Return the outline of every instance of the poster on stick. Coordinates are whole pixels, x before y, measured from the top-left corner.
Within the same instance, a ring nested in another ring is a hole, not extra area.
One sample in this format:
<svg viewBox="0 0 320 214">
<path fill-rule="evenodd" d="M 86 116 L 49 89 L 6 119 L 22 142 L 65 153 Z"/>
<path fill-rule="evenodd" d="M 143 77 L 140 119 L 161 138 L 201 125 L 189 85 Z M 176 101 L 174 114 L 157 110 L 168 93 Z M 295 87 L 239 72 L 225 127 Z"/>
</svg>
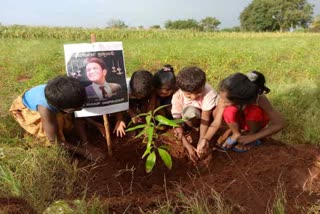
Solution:
<svg viewBox="0 0 320 214">
<path fill-rule="evenodd" d="M 122 42 L 95 42 L 97 43 L 64 44 L 65 62 L 67 75 L 77 79 L 85 86 L 87 98 L 87 102 L 82 110 L 74 112 L 76 117 L 85 117 L 94 116 L 118 112 L 127 110 L 129 106 L 128 99 L 128 90 L 126 82 L 126 74 Z"/>
</svg>

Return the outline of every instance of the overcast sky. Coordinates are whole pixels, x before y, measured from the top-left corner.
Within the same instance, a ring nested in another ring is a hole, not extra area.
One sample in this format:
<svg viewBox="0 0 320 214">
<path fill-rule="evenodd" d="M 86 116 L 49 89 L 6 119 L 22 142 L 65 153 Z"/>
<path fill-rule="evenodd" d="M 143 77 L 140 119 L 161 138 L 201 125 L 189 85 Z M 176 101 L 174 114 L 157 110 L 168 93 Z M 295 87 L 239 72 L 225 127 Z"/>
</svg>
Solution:
<svg viewBox="0 0 320 214">
<path fill-rule="evenodd" d="M 198 21 L 208 16 L 215 17 L 221 21 L 220 28 L 239 26 L 239 16 L 243 9 L 253 0 L 158 0 L 66 0 L 0 0 L 0 22 L 4 25 L 20 24 L 23 25 L 60 26 L 95 27 L 106 27 L 109 20 L 114 19 L 120 19 L 130 26 L 141 26 L 148 27 L 152 25 L 162 25 L 168 20 L 186 19 L 191 18 L 198 20 Z M 320 0 L 307 0 L 311 3 L 315 5 L 314 14 L 320 14 Z"/>
</svg>

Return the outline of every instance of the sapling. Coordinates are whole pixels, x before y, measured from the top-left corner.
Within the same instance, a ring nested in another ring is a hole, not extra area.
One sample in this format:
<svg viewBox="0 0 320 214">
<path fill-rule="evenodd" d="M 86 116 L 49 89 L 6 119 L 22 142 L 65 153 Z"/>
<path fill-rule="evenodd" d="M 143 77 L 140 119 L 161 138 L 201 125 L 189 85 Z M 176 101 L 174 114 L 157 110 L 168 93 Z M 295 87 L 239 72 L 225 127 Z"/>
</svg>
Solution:
<svg viewBox="0 0 320 214">
<path fill-rule="evenodd" d="M 159 107 L 153 111 L 149 111 L 148 113 L 143 113 L 136 116 L 144 119 L 144 124 L 139 124 L 133 127 L 126 129 L 126 132 L 137 130 L 141 130 L 139 134 L 134 137 L 137 138 L 144 136 L 142 142 L 142 143 L 146 144 L 146 148 L 144 154 L 143 152 L 142 158 L 146 158 L 145 169 L 147 173 L 151 172 L 156 162 L 156 156 L 157 158 L 156 151 L 157 151 L 160 157 L 167 168 L 172 169 L 172 159 L 170 155 L 167 151 L 168 147 L 165 145 L 156 145 L 157 140 L 159 139 L 160 135 L 165 135 L 160 133 L 165 126 L 174 127 L 178 127 L 180 123 L 184 121 L 180 119 L 178 120 L 171 120 L 161 115 L 156 115 L 156 112 L 163 108 L 164 108 L 170 105 L 164 105 Z"/>
</svg>

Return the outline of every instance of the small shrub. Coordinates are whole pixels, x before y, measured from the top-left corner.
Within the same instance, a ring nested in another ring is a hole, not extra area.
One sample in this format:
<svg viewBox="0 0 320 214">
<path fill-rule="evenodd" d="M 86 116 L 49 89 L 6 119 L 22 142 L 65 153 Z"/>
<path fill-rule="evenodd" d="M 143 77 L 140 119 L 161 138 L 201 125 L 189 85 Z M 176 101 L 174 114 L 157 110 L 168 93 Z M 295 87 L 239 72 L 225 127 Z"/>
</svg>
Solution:
<svg viewBox="0 0 320 214">
<path fill-rule="evenodd" d="M 165 105 L 159 107 L 153 111 L 149 111 L 148 113 L 143 113 L 136 116 L 139 117 L 143 117 L 145 122 L 144 124 L 139 124 L 126 130 L 127 132 L 142 129 L 138 135 L 134 137 L 137 138 L 144 136 L 142 143 L 146 144 L 146 148 L 142 158 L 146 157 L 146 161 L 145 168 L 147 173 L 151 172 L 156 162 L 156 150 L 160 157 L 167 168 L 172 169 L 172 160 L 170 155 L 167 151 L 167 146 L 163 145 L 159 146 L 155 143 L 159 137 L 161 129 L 163 131 L 163 126 L 178 127 L 180 123 L 184 121 L 180 120 L 171 120 L 161 115 L 156 115 L 156 112 L 163 108 L 167 107 L 169 105 Z"/>
</svg>

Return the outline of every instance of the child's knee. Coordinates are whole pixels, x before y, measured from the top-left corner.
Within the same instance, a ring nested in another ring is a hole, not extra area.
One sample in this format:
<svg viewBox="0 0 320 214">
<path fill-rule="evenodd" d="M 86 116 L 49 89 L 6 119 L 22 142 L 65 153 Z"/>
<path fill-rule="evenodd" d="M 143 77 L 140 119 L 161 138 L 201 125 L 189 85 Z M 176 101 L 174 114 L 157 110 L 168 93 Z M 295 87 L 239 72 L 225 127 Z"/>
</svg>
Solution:
<svg viewBox="0 0 320 214">
<path fill-rule="evenodd" d="M 229 106 L 228 106 L 224 109 L 223 116 L 224 119 L 227 124 L 229 123 L 233 123 L 236 122 L 236 118 L 239 110 L 238 107 L 231 105 Z"/>
<path fill-rule="evenodd" d="M 244 110 L 245 120 L 248 121 L 255 121 L 260 122 L 258 121 L 263 121 L 264 117 L 264 112 L 259 106 L 255 105 L 248 105 Z"/>
<path fill-rule="evenodd" d="M 183 109 L 182 114 L 182 118 L 185 120 L 190 121 L 194 119 L 200 119 L 201 117 L 201 111 L 197 108 L 192 106 L 188 106 L 184 108 Z"/>
</svg>

